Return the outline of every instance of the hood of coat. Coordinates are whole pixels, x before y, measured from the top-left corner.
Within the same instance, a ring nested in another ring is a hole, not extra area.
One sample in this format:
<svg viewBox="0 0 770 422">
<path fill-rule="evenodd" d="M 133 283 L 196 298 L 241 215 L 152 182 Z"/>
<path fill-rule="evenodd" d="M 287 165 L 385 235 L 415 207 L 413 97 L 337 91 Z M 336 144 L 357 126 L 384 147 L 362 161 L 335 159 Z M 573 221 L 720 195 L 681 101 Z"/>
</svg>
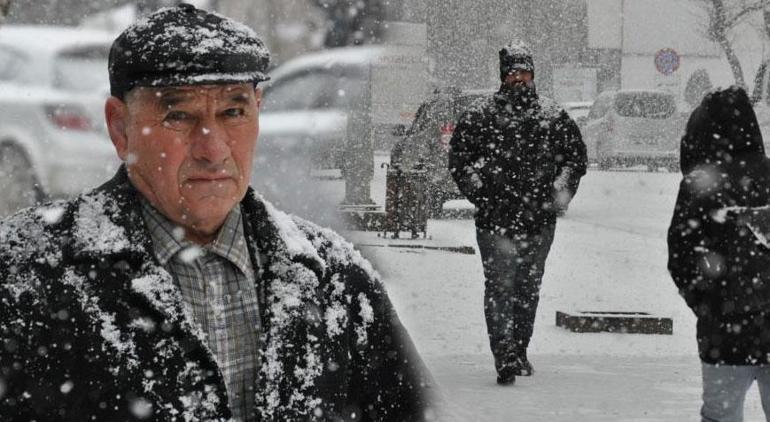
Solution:
<svg viewBox="0 0 770 422">
<path fill-rule="evenodd" d="M 680 160 L 681 171 L 685 175 L 702 166 L 728 164 L 739 156 L 764 156 L 764 144 L 755 113 L 747 94 L 742 88 L 734 86 L 727 89 L 709 93 L 692 113 L 688 121 L 685 134 L 681 139 Z"/>
</svg>

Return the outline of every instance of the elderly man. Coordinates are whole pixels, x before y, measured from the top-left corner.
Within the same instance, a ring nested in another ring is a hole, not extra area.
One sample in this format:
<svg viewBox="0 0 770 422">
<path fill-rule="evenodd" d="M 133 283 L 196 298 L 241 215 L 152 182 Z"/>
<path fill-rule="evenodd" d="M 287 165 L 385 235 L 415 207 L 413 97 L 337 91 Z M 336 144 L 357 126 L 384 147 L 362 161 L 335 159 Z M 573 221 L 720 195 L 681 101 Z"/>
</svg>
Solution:
<svg viewBox="0 0 770 422">
<path fill-rule="evenodd" d="M 104 107 L 110 136 L 124 165 L 111 181 L 74 199 L 22 211 L 0 223 L 0 420 L 142 420 L 352 420 L 395 421 L 422 420 L 426 414 L 428 376 L 371 265 L 337 234 L 278 211 L 248 188 L 258 128 L 260 93 L 257 83 L 264 80 L 270 54 L 250 29 L 224 17 L 185 5 L 160 10 L 128 28 L 114 42 L 108 62 L 112 94 Z"/>
</svg>

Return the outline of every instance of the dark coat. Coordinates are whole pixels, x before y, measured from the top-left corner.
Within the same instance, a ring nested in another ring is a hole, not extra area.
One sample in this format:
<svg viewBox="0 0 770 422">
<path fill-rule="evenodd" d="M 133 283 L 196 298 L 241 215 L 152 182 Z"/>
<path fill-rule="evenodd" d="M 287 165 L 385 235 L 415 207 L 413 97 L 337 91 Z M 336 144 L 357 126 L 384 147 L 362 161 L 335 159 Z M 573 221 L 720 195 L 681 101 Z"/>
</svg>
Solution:
<svg viewBox="0 0 770 422">
<path fill-rule="evenodd" d="M 20 212 L 0 224 L 0 421 L 58 420 L 89 421 L 160 420 L 221 420 L 230 417 L 223 378 L 201 332 L 188 315 L 172 278 L 155 260 L 150 238 L 142 219 L 137 193 L 122 169 L 112 181 L 69 202 L 59 202 Z M 396 315 L 380 280 L 367 261 L 336 233 L 279 212 L 250 190 L 242 202 L 244 228 L 253 262 L 262 263 L 258 285 L 263 344 L 256 399 L 260 421 L 331 420 L 407 421 L 423 419 L 430 379 L 412 343 Z"/>
<path fill-rule="evenodd" d="M 684 174 L 668 234 L 669 259 L 668 268 L 681 294 L 698 317 L 697 334 L 701 359 L 708 363 L 748 364 L 767 363 L 770 348 L 770 294 L 770 250 L 761 244 L 748 225 L 745 217 L 750 210 L 770 205 L 770 160 L 765 156 L 763 143 L 757 120 L 745 91 L 738 87 L 709 94 L 692 114 L 681 142 L 681 167 Z"/>
<path fill-rule="evenodd" d="M 558 207 L 554 205 L 554 197 L 560 193 L 574 196 L 581 177 L 586 173 L 586 149 L 577 126 L 567 113 L 550 100 L 538 98 L 535 94 L 523 107 L 516 107 L 519 100 L 504 87 L 492 97 L 464 113 L 457 123 L 450 145 L 449 169 L 460 190 L 477 208 L 476 223 L 478 227 L 493 230 L 505 229 L 508 233 L 525 234 L 539 233 L 547 225 L 555 224 Z"/>
</svg>

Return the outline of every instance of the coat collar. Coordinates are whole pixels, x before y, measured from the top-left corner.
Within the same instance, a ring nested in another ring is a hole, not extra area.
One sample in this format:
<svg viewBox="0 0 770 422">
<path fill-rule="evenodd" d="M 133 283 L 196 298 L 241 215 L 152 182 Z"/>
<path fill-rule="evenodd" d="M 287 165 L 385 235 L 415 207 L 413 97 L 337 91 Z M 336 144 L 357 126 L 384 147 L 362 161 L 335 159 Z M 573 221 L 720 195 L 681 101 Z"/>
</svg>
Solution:
<svg viewBox="0 0 770 422">
<path fill-rule="evenodd" d="M 113 263 L 124 261 L 141 275 L 132 281 L 130 288 L 146 298 L 147 302 L 167 317 L 175 320 L 180 317 L 181 296 L 172 292 L 177 290 L 170 275 L 161 267 L 152 251 L 152 242 L 141 214 L 140 194 L 130 182 L 125 166 L 121 167 L 113 178 L 95 190 L 82 195 L 75 201 L 71 248 L 70 254 L 77 260 L 93 260 Z M 320 280 L 326 272 L 325 262 L 318 254 L 316 248 L 288 215 L 276 209 L 250 188 L 241 203 L 244 221 L 244 229 L 253 262 L 261 262 L 268 268 L 275 262 L 299 263 L 310 268 Z"/>
</svg>

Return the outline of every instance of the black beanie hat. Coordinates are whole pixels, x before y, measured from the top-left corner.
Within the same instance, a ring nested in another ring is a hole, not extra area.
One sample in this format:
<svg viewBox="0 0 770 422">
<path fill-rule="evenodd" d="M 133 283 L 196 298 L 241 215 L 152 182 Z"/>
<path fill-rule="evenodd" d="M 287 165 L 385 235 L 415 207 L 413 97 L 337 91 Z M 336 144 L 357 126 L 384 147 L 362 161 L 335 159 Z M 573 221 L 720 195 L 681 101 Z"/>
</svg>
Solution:
<svg viewBox="0 0 770 422">
<path fill-rule="evenodd" d="M 514 42 L 505 46 L 499 51 L 500 67 L 500 77 L 501 81 L 504 81 L 507 75 L 511 74 L 515 70 L 523 70 L 531 72 L 534 77 L 534 64 L 531 51 L 527 45 L 522 42 Z"/>
<path fill-rule="evenodd" d="M 128 91 L 138 86 L 169 86 L 258 82 L 270 79 L 265 73 L 270 62 L 270 54 L 264 44 L 250 28 L 221 15 L 204 11 L 188 4 L 181 4 L 176 7 L 160 9 L 125 29 L 113 43 L 110 51 L 108 67 L 112 95 L 122 99 Z"/>
</svg>

